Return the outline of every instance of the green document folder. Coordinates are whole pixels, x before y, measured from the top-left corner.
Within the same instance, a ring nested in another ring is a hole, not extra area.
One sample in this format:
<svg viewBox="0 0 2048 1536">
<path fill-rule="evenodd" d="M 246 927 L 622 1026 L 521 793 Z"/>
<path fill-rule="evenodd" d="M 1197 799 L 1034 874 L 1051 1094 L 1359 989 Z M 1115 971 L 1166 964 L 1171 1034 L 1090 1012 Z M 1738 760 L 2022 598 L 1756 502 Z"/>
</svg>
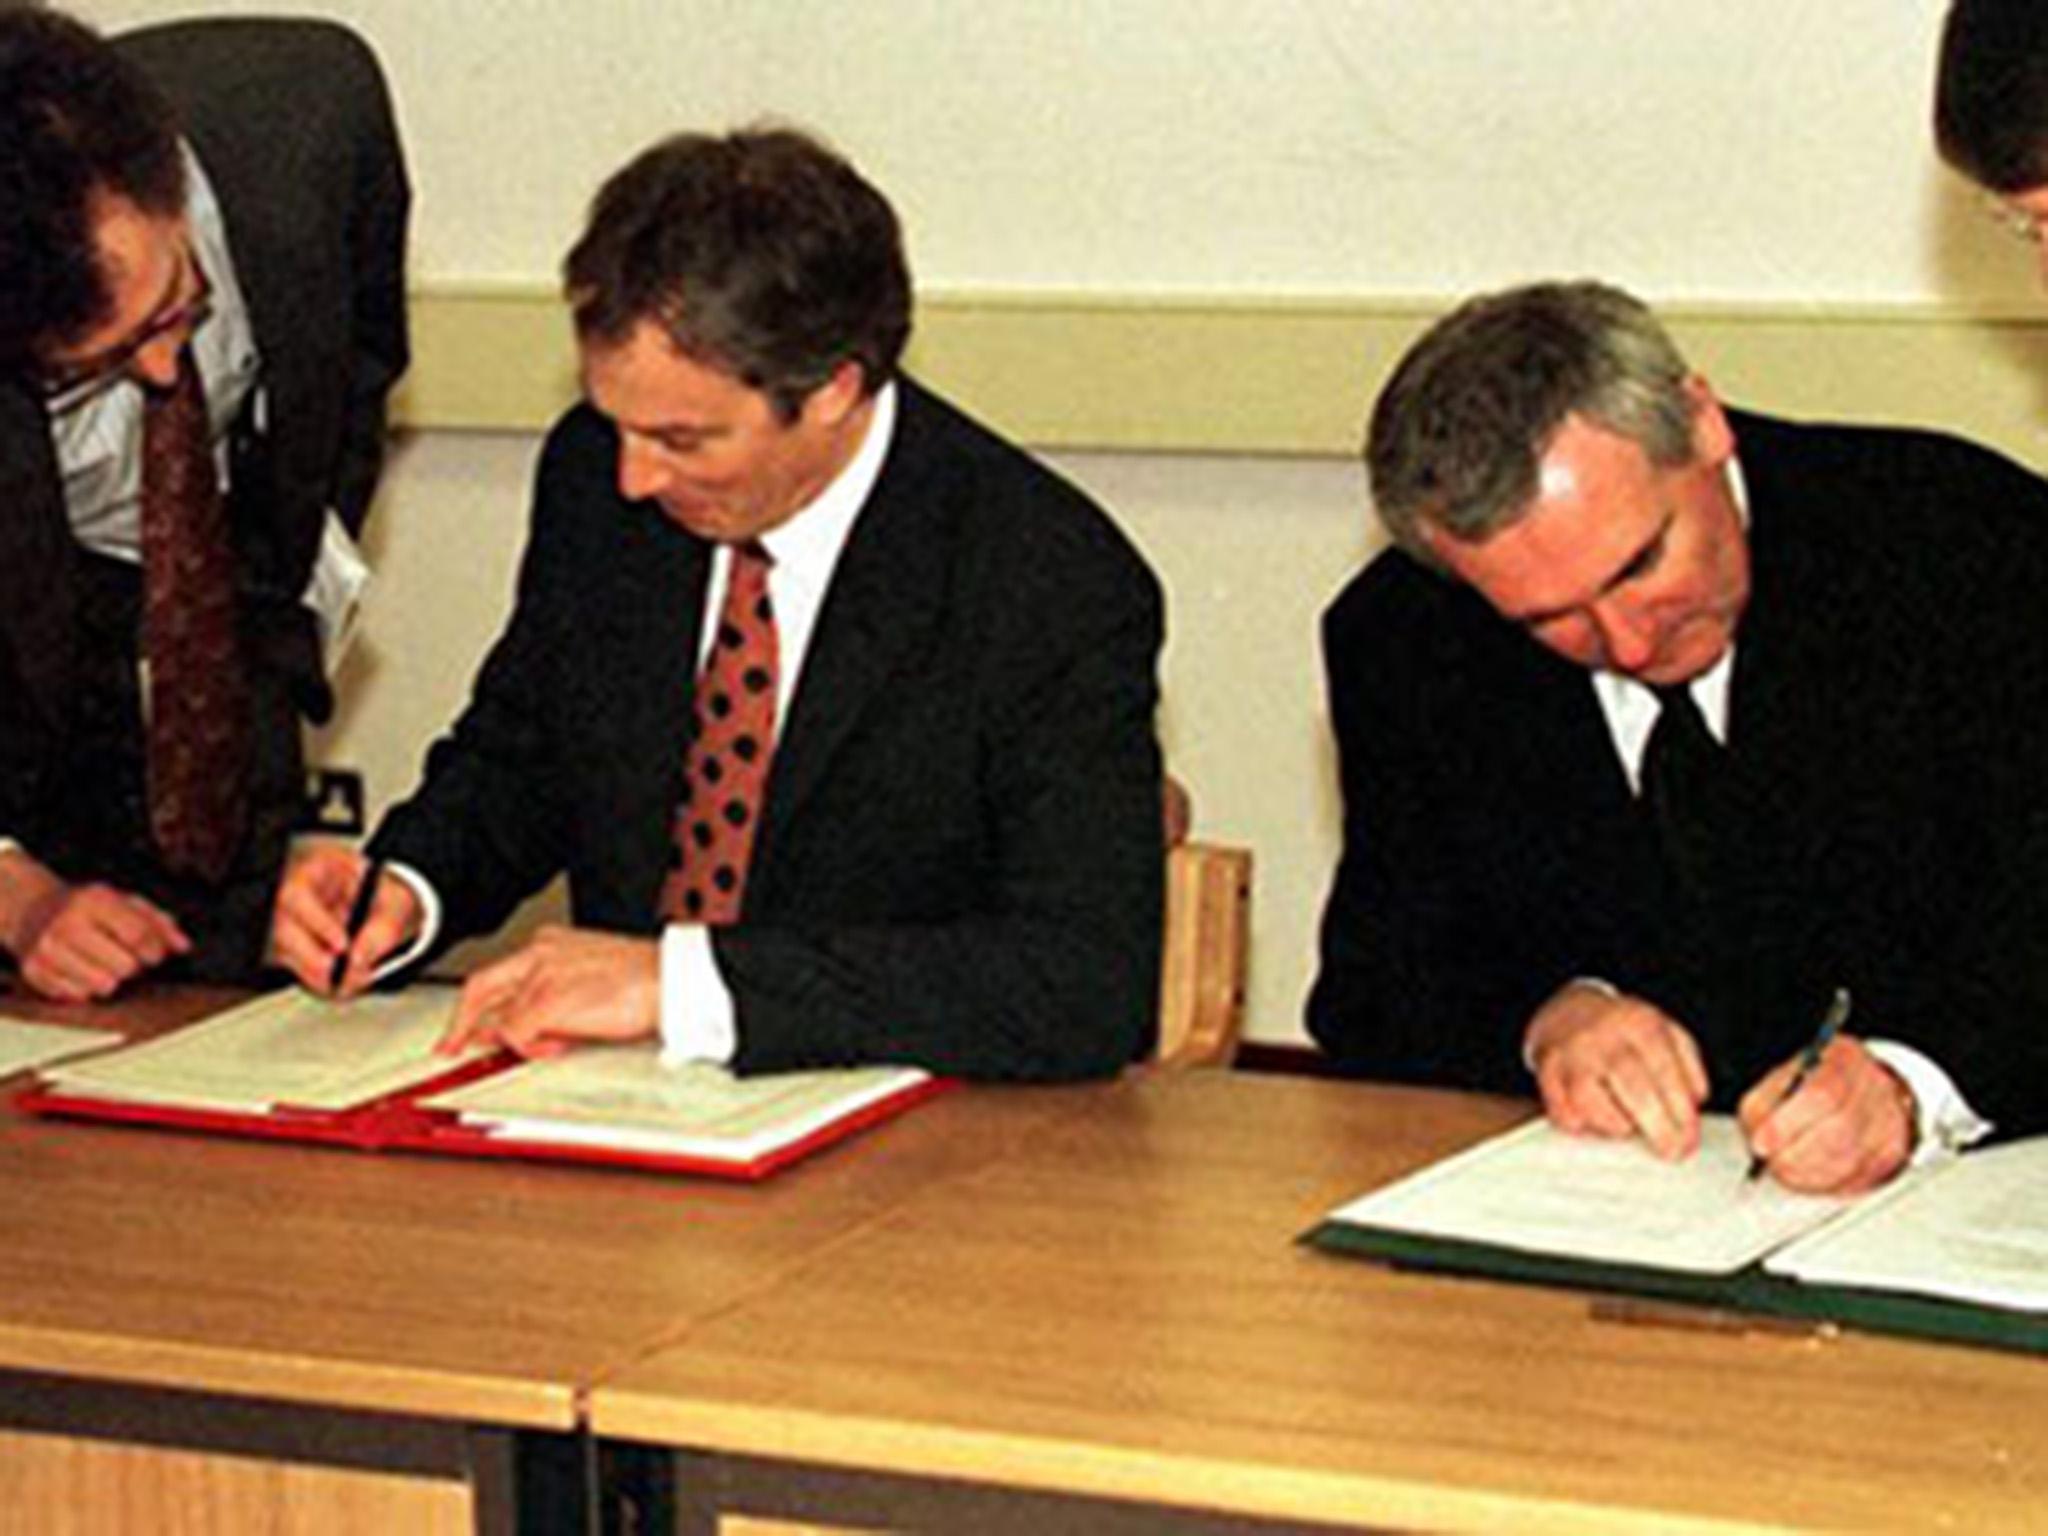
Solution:
<svg viewBox="0 0 2048 1536">
<path fill-rule="evenodd" d="M 1655 1234 L 1620 1233 L 1616 1248 L 1638 1251 L 1630 1260 L 1585 1251 L 1603 1244 L 1597 1232 L 1583 1242 L 1564 1234 L 1548 1245 L 1537 1223 L 1519 1221 L 1516 1211 L 1567 1196 L 1575 1160 L 1588 1168 L 1588 1180 L 1609 1180 L 1598 1199 L 1628 1201 L 1631 1144 L 1587 1144 L 1537 1123 L 1519 1128 L 1352 1203 L 1303 1234 L 1300 1242 L 1323 1252 L 1378 1261 L 1403 1269 L 1536 1284 L 2027 1352 L 2048 1352 L 2048 1250 L 2038 1233 L 1997 1218 L 2032 1207 L 2048 1228 L 2048 1202 L 2034 1201 L 2033 1190 L 2048 1184 L 2048 1140 L 2016 1143 L 1967 1156 L 1858 1202 L 1819 1202 L 1784 1219 L 1808 1225 L 1790 1241 L 1750 1235 L 1765 1250 L 1722 1270 L 1701 1269 L 1697 1252 L 1667 1264 L 1640 1255 L 1656 1246 Z M 1670 1208 L 1675 1180 L 1726 1190 L 1726 1199 L 1787 1199 L 1753 1192 L 1728 1179 L 1725 1166 L 1676 1170 L 1641 1151 L 1646 1198 L 1660 1202 L 1643 1222 L 1652 1227 Z M 1814 1283 L 1765 1267 L 1795 1250 L 1844 1255 L 1826 1268 L 1837 1275 L 1867 1266 L 1855 1283 Z M 1983 1263 L 1978 1275 L 1951 1264 L 1939 1279 L 1912 1273 L 1922 1257 L 1938 1246 Z M 1856 1255 L 1877 1243 L 1904 1262 L 1874 1265 Z M 1488 1200 L 1509 1215 L 1501 1221 L 1488 1215 Z M 2004 1305 L 1981 1299 L 1985 1293 L 2007 1296 Z M 1977 1295 L 1937 1294 L 1943 1288 Z"/>
</svg>

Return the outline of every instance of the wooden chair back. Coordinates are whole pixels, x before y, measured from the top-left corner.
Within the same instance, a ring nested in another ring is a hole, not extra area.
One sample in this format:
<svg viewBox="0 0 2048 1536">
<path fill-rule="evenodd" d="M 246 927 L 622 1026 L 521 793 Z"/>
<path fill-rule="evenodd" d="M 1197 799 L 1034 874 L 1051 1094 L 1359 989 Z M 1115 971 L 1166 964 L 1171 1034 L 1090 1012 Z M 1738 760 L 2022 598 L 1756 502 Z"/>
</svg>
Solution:
<svg viewBox="0 0 2048 1536">
<path fill-rule="evenodd" d="M 1168 848 L 1159 1037 L 1153 1063 L 1166 1067 L 1227 1066 L 1236 1053 L 1242 1022 L 1247 957 L 1252 856 L 1250 849 L 1185 840 Z"/>
</svg>

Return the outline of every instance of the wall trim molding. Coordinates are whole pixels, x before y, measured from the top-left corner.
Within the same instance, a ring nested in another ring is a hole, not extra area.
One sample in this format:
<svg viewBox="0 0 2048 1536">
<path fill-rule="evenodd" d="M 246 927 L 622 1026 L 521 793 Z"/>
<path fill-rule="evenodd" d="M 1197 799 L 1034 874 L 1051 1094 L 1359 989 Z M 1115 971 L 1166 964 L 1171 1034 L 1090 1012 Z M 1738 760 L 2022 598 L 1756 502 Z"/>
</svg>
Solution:
<svg viewBox="0 0 2048 1536">
<path fill-rule="evenodd" d="M 920 299 L 909 365 L 918 376 L 1021 441 L 1043 449 L 1348 457 L 1356 452 L 1369 399 L 1408 343 L 1453 300 L 1272 298 L 939 292 Z M 2030 462 L 2048 465 L 2048 306 L 1674 303 L 1662 310 L 1688 355 L 1727 398 L 1782 414 L 1945 425 L 1999 446 Z M 538 431 L 577 396 L 574 349 L 563 307 L 551 287 L 533 282 L 437 281 L 420 284 L 412 294 L 415 361 L 395 405 L 399 426 L 426 431 Z"/>
</svg>

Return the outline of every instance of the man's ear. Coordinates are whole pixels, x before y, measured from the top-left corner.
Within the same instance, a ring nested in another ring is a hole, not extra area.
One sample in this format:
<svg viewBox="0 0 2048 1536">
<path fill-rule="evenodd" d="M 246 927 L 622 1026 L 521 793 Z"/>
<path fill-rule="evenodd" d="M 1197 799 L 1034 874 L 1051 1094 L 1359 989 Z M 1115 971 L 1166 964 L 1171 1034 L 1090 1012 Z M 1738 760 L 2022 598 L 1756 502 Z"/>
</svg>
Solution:
<svg viewBox="0 0 2048 1536">
<path fill-rule="evenodd" d="M 805 399 L 802 412 L 816 424 L 831 428 L 841 425 L 867 398 L 864 370 L 858 362 L 850 359 L 841 363 L 824 383 L 815 389 Z"/>
<path fill-rule="evenodd" d="M 1693 374 L 1685 381 L 1684 389 L 1692 404 L 1692 443 L 1695 463 L 1716 469 L 1731 458 L 1735 449 L 1735 433 L 1717 396 L 1704 376 Z"/>
</svg>

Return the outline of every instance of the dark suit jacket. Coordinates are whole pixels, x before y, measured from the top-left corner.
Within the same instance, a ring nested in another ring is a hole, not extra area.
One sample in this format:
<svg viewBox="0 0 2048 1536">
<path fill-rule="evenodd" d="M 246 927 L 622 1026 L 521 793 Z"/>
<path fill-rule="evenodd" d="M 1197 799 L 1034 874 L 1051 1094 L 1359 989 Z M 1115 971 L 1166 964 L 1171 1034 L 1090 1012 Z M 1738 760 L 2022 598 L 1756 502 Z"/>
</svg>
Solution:
<svg viewBox="0 0 2048 1536">
<path fill-rule="evenodd" d="M 314 562 L 326 509 L 333 506 L 353 531 L 360 529 L 381 462 L 385 396 L 407 362 L 402 259 L 409 193 L 386 90 L 374 58 L 352 33 L 322 22 L 222 20 L 160 25 L 115 40 L 170 96 L 218 198 L 261 359 L 266 431 L 247 418 L 235 432 L 233 517 L 243 624 L 257 691 L 257 808 L 248 845 L 225 891 L 199 890 L 165 876 L 146 847 L 117 869 L 78 867 L 67 859 L 77 808 L 59 805 L 65 735 L 72 727 L 80 550 L 69 533 L 48 425 L 39 398 L 21 386 L 0 380 L 0 827 L 74 879 L 105 878 L 143 889 L 201 928 L 201 970 L 230 975 L 254 967 L 267 927 L 269 895 L 300 795 L 298 714 L 324 718 L 330 704 L 311 617 L 299 602 Z"/>
<path fill-rule="evenodd" d="M 1324 642 L 1346 807 L 1344 852 L 1323 921 L 1321 970 L 1308 1006 L 1308 1028 L 1335 1060 L 1364 1075 L 1528 1092 L 1519 1046 L 1529 1016 L 1555 988 L 1578 975 L 1601 976 L 1660 1003 L 1702 1038 L 1718 1108 L 1803 1044 L 1834 984 L 1852 988 L 1855 1033 L 1912 1044 L 1949 1070 L 1971 1101 L 2009 1133 L 2048 1125 L 2048 572 L 2048 486 L 2005 461 L 1954 439 L 1916 433 L 1803 426 L 1733 415 L 1751 505 L 1752 596 L 1738 632 L 1727 759 L 1751 797 L 1742 960 L 1705 975 L 1670 922 L 1658 860 L 1586 674 L 1499 619 L 1479 596 L 1391 552 L 1354 579 L 1325 616 Z"/>
<path fill-rule="evenodd" d="M 1066 1078 L 1111 1072 L 1149 1046 L 1156 1010 L 1162 871 L 1154 666 L 1162 635 L 1161 595 L 1150 571 L 1103 514 L 1072 487 L 905 380 L 893 444 L 838 563 L 777 748 L 740 923 L 715 935 L 715 955 L 736 999 L 741 1070 L 894 1060 L 979 1078 Z M 556 426 L 544 451 L 515 611 L 453 732 L 430 752 L 423 788 L 380 827 L 374 850 L 418 867 L 442 895 L 449 939 L 489 930 L 558 871 L 566 871 L 578 924 L 652 934 L 681 776 L 710 550 L 655 509 L 617 496 L 615 429 L 586 407 Z"/>
</svg>

